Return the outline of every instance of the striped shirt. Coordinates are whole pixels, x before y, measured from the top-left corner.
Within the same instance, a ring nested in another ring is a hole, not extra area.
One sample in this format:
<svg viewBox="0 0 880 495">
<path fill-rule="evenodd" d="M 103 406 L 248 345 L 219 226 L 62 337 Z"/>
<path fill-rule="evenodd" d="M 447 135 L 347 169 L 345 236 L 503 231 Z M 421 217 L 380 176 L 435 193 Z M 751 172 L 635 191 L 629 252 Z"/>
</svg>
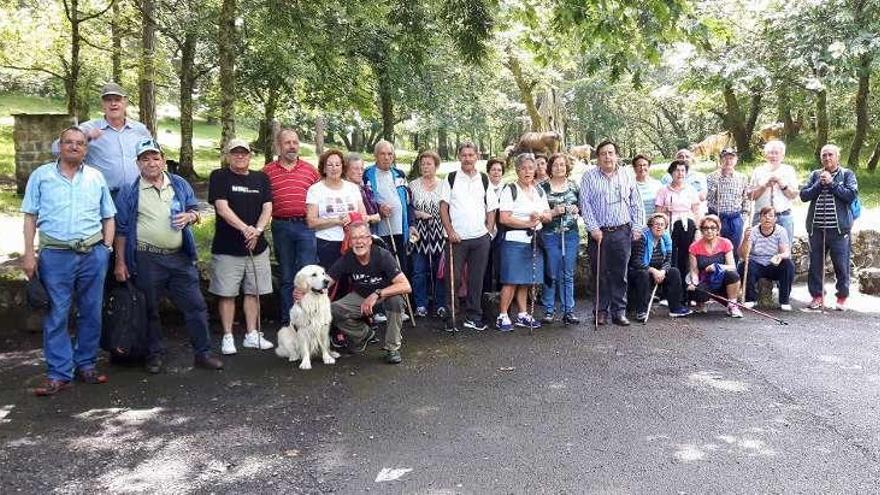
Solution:
<svg viewBox="0 0 880 495">
<path fill-rule="evenodd" d="M 720 214 L 741 213 L 748 212 L 747 203 L 748 178 L 743 174 L 735 171 L 729 176 L 723 176 L 720 170 L 712 173 L 707 176 L 707 200 L 708 208 Z"/>
<path fill-rule="evenodd" d="M 751 248 L 750 247 L 749 259 L 754 261 L 761 266 L 766 266 L 770 264 L 770 259 L 781 251 L 781 245 L 789 245 L 787 230 L 777 225 L 773 225 L 773 230 L 770 234 L 766 235 L 761 232 L 760 226 L 754 227 L 751 231 L 749 241 Z"/>
<path fill-rule="evenodd" d="M 834 196 L 830 188 L 823 188 L 816 200 L 813 221 L 813 226 L 817 228 L 821 228 L 838 229 L 838 225 L 836 207 Z M 840 168 L 832 174 L 832 179 L 836 181 Z"/>
<path fill-rule="evenodd" d="M 304 160 L 298 159 L 295 165 L 289 170 L 282 166 L 279 159 L 268 164 L 263 168 L 263 172 L 268 176 L 272 190 L 273 206 L 273 217 L 278 219 L 301 218 L 306 217 L 306 198 L 308 189 L 320 180 L 320 175 L 314 167 Z"/>
<path fill-rule="evenodd" d="M 643 203 L 633 175 L 623 172 L 617 167 L 609 176 L 602 172 L 599 166 L 584 173 L 581 180 L 580 189 L 580 210 L 588 231 L 592 232 L 603 227 L 613 227 L 628 224 L 633 227 L 639 227 L 643 225 L 645 216 Z"/>
</svg>

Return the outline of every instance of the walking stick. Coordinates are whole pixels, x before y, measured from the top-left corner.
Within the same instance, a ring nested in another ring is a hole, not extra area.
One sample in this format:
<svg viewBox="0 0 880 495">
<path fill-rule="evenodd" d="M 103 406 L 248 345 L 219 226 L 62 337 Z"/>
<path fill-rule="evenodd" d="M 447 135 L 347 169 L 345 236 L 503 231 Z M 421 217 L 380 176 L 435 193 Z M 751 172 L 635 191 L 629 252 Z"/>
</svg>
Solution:
<svg viewBox="0 0 880 495">
<path fill-rule="evenodd" d="M 645 317 L 642 323 L 644 326 L 647 322 L 650 316 L 654 298 L 656 294 L 659 284 L 655 283 L 649 301 Z"/>
<path fill-rule="evenodd" d="M 561 285 L 558 291 L 560 295 L 562 312 L 563 312 L 563 324 L 567 325 L 565 316 L 566 312 L 565 303 L 566 305 L 565 290 L 567 283 L 565 279 L 566 265 L 566 250 L 565 227 L 566 224 L 567 206 L 560 222 L 561 259 L 562 263 L 561 268 Z"/>
<path fill-rule="evenodd" d="M 385 219 L 392 245 L 395 260 L 399 269 L 403 273 L 403 269 L 400 262 L 399 254 L 391 227 L 390 221 L 387 216 Z M 410 303 L 409 294 L 403 294 L 407 313 L 408 312 L 413 328 L 417 327 L 416 326 L 415 317 Z"/>
<path fill-rule="evenodd" d="M 827 230 L 824 228 L 822 228 L 822 265 L 821 286 L 820 299 L 822 303 L 820 309 L 823 315 L 825 311 L 824 296 L 825 292 L 826 272 L 826 259 L 827 255 L 826 250 L 826 236 Z"/>
<path fill-rule="evenodd" d="M 701 288 L 699 286 L 695 286 L 696 290 L 704 293 L 720 302 L 734 305 L 742 309 L 756 314 L 774 321 L 781 325 L 789 325 L 786 321 L 768 314 L 759 310 L 752 308 L 750 308 L 734 300 L 728 299 Z"/>
<path fill-rule="evenodd" d="M 263 337 L 263 333 L 261 327 L 261 295 L 258 280 L 257 271 L 253 254 L 253 250 L 249 248 L 248 253 L 249 259 L 252 265 L 253 273 L 254 286 L 257 293 L 256 295 L 257 305 L 256 326 L 257 326 L 256 330 L 258 334 L 257 346 L 257 350 L 262 350 L 261 341 Z"/>
<path fill-rule="evenodd" d="M 454 278 L 455 276 L 454 265 L 453 246 L 451 241 L 447 243 L 449 254 L 449 261 L 448 274 L 450 290 L 450 297 L 449 301 L 451 320 L 451 325 L 445 329 L 449 332 L 457 332 L 455 309 L 457 299 L 457 295 L 455 291 L 455 282 Z"/>
<path fill-rule="evenodd" d="M 601 239 L 597 241 L 596 256 L 596 271 L 594 275 L 596 279 L 595 286 L 594 323 L 594 330 L 598 332 L 599 322 L 600 280 L 601 266 L 601 256 L 602 240 Z"/>
<path fill-rule="evenodd" d="M 529 324 L 529 334 L 533 334 L 533 329 L 535 325 L 534 316 L 534 309 L 537 290 L 537 236 L 539 234 L 537 229 L 533 228 L 532 231 L 532 278 L 533 282 L 531 285 L 531 299 L 529 313 L 531 320 Z"/>
<path fill-rule="evenodd" d="M 745 302 L 746 292 L 746 287 L 748 283 L 749 261 L 752 246 L 750 242 L 749 248 L 744 259 L 743 278 L 743 285 L 742 283 L 740 298 L 742 302 Z M 754 211 L 754 201 L 752 201 L 748 213 L 747 220 L 751 228 L 755 227 L 751 225 Z"/>
</svg>

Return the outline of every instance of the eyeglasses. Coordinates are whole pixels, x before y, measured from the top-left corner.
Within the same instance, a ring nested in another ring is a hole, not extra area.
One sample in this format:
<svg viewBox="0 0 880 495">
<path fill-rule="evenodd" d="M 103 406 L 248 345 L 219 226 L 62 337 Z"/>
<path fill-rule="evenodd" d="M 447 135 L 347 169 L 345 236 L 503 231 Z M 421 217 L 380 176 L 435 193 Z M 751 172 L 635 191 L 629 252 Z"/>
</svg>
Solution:
<svg viewBox="0 0 880 495">
<path fill-rule="evenodd" d="M 700 227 L 701 232 L 702 231 L 716 231 L 720 229 L 716 226 L 704 226 Z"/>
</svg>

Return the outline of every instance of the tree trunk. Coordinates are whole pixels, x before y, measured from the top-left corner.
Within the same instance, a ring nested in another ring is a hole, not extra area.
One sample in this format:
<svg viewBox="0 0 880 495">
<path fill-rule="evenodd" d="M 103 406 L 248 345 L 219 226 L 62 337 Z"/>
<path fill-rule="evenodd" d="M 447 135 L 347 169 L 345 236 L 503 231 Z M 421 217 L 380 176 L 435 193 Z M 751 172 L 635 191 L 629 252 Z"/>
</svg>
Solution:
<svg viewBox="0 0 880 495">
<path fill-rule="evenodd" d="M 178 174 L 187 178 L 195 178 L 193 142 L 193 95 L 195 83 L 194 65 L 195 61 L 197 40 L 195 33 L 187 33 L 181 48 L 181 58 L 179 78 L 180 92 L 179 102 L 180 106 L 180 129 L 181 139 Z"/>
<path fill-rule="evenodd" d="M 438 153 L 443 160 L 449 160 L 449 152 L 447 135 L 447 131 L 445 127 L 440 127 L 437 132 L 438 132 Z"/>
<path fill-rule="evenodd" d="M 385 71 L 380 68 L 377 71 L 379 90 L 379 100 L 382 119 L 382 138 L 390 142 L 394 143 L 394 112 L 393 89 L 390 77 Z"/>
<path fill-rule="evenodd" d="M 362 129 L 357 128 L 352 131 L 351 142 L 349 147 L 349 151 L 362 152 L 364 148 L 364 133 Z"/>
<path fill-rule="evenodd" d="M 152 135 L 156 137 L 156 114 L 155 91 L 155 40 L 156 36 L 155 15 L 155 5 L 154 0 L 141 0 L 142 22 L 142 38 L 141 71 L 139 82 L 139 120 L 145 125 Z"/>
<path fill-rule="evenodd" d="M 880 160 L 880 138 L 878 138 L 877 142 L 868 160 L 867 165 L 867 169 L 872 173 L 874 173 Z"/>
<path fill-rule="evenodd" d="M 829 121 L 827 105 L 827 91 L 823 89 L 816 93 L 816 132 L 815 155 L 817 163 L 821 163 L 820 158 L 821 147 L 828 143 L 829 127 Z"/>
<path fill-rule="evenodd" d="M 791 109 L 791 100 L 789 87 L 784 83 L 780 83 L 777 92 L 777 106 L 778 104 L 777 119 L 778 122 L 783 122 L 784 126 L 783 136 L 786 142 L 792 141 L 797 134 L 795 127 Z"/>
<path fill-rule="evenodd" d="M 121 83 L 123 75 L 122 72 L 122 59 L 123 55 L 122 44 L 122 29 L 120 25 L 120 1 L 114 1 L 111 12 L 112 18 L 110 24 L 112 47 L 111 55 L 112 75 L 113 82 Z"/>
<path fill-rule="evenodd" d="M 536 104 L 533 92 L 534 83 L 527 82 L 518 59 L 513 54 L 508 52 L 505 65 L 509 69 L 520 92 L 521 99 L 525 106 L 531 121 L 531 130 L 537 132 L 544 130 L 544 123 Z"/>
<path fill-rule="evenodd" d="M 78 83 L 80 71 L 80 61 L 79 57 L 81 41 L 80 33 L 79 0 L 70 0 L 68 18 L 71 24 L 71 40 L 69 70 L 67 71 L 65 83 L 65 90 L 67 94 L 67 109 L 68 115 L 76 116 L 78 121 L 87 120 L 88 116 L 79 115 L 78 100 Z"/>
<path fill-rule="evenodd" d="M 235 101 L 236 97 L 235 78 L 235 60 L 236 28 L 235 24 L 236 8 L 236 0 L 222 0 L 219 22 L 218 42 L 221 102 L 221 121 L 222 125 L 221 136 L 221 149 L 225 149 L 227 143 L 235 137 Z M 221 161 L 225 164 L 225 158 Z"/>
<path fill-rule="evenodd" d="M 264 154 L 264 163 L 268 164 L 274 159 L 274 124 L 278 106 L 280 95 L 277 87 L 272 87 L 269 91 L 264 108 L 264 113 L 263 130 L 261 130 L 262 138 L 261 144 Z"/>
<path fill-rule="evenodd" d="M 739 103 L 731 86 L 726 86 L 723 91 L 723 95 L 725 103 L 726 111 L 723 115 L 727 129 L 732 135 L 737 144 L 737 148 L 744 161 L 746 158 L 746 153 L 750 153 L 750 136 L 747 131 L 747 125 Z"/>
<path fill-rule="evenodd" d="M 326 122 L 325 118 L 321 115 L 316 117 L 315 126 L 315 136 L 314 141 L 316 152 L 316 154 L 320 155 L 324 152 L 325 134 L 326 126 Z"/>
<path fill-rule="evenodd" d="M 858 90 L 856 96 L 856 126 L 847 163 L 847 167 L 854 170 L 859 168 L 859 161 L 861 149 L 864 144 L 870 125 L 868 113 L 868 106 L 869 88 L 872 58 L 869 54 L 863 54 L 859 57 L 858 74 Z"/>
</svg>

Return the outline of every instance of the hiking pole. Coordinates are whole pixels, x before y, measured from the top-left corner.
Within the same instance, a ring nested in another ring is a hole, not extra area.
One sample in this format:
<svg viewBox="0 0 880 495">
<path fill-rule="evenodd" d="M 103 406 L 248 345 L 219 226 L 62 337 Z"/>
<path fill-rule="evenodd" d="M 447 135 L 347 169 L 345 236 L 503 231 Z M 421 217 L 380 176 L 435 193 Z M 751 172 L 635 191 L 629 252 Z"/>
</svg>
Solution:
<svg viewBox="0 0 880 495">
<path fill-rule="evenodd" d="M 257 309 L 256 330 L 258 335 L 257 344 L 257 350 L 262 350 L 261 342 L 263 338 L 263 333 L 261 327 L 261 297 L 256 266 L 253 254 L 253 249 L 248 248 L 248 256 L 252 266 L 253 271 L 252 276 L 253 274 L 254 285 L 256 292 Z"/>
<path fill-rule="evenodd" d="M 647 322 L 650 316 L 653 304 L 654 298 L 656 294 L 659 284 L 655 283 L 649 299 L 648 307 L 647 308 L 646 315 L 642 323 L 644 326 Z"/>
<path fill-rule="evenodd" d="M 565 288 L 567 284 L 565 275 L 567 266 L 566 261 L 566 238 L 565 240 L 566 224 L 567 206 L 564 206 L 565 210 L 560 221 L 561 260 L 562 263 L 561 268 L 561 278 L 562 282 L 558 291 L 560 295 L 562 312 L 563 312 L 563 324 L 567 325 L 565 316 L 566 312 L 566 307 Z"/>
<path fill-rule="evenodd" d="M 529 334 L 533 334 L 533 329 L 535 325 L 534 316 L 534 309 L 537 292 L 537 240 L 536 236 L 539 235 L 537 229 L 533 228 L 532 231 L 532 279 L 533 281 L 531 285 L 531 299 L 529 313 L 531 320 L 529 324 Z"/>
<path fill-rule="evenodd" d="M 596 271 L 594 275 L 596 279 L 595 286 L 594 323 L 594 331 L 598 331 L 599 323 L 599 313 L 600 291 L 601 256 L 602 241 L 601 238 L 597 241 L 596 256 Z"/>
<path fill-rule="evenodd" d="M 450 299 L 449 299 L 451 319 L 451 325 L 445 329 L 449 332 L 457 332 L 456 323 L 455 308 L 457 300 L 457 295 L 455 291 L 455 283 L 454 276 L 455 278 L 454 263 L 453 248 L 451 240 L 447 243 L 449 254 L 449 263 L 448 274 L 450 290 Z"/>
<path fill-rule="evenodd" d="M 746 291 L 746 287 L 748 279 L 749 265 L 749 260 L 751 252 L 752 247 L 750 242 L 749 248 L 744 259 L 743 278 L 743 282 L 740 293 L 740 299 L 745 303 Z M 750 225 L 750 229 L 755 227 L 751 226 L 754 209 L 754 202 L 751 202 L 747 218 Z M 760 230 L 760 221 L 758 227 Z"/>
<path fill-rule="evenodd" d="M 399 270 L 403 273 L 403 269 L 400 261 L 399 254 L 391 227 L 390 219 L 387 216 L 385 219 L 392 245 L 392 248 L 394 252 L 394 257 Z M 416 327 L 415 317 L 410 302 L 409 293 L 403 294 L 407 313 L 408 312 L 413 328 Z"/>
<path fill-rule="evenodd" d="M 821 289 L 820 296 L 821 306 L 820 311 L 824 314 L 825 310 L 824 297 L 825 292 L 826 274 L 826 259 L 827 255 L 826 250 L 826 238 L 827 230 L 824 228 L 822 228 L 822 266 L 821 285 Z"/>
<path fill-rule="evenodd" d="M 720 302 L 726 303 L 728 305 L 734 305 L 742 309 L 772 320 L 781 325 L 789 325 L 786 321 L 768 314 L 759 310 L 752 308 L 750 308 L 734 300 L 728 299 L 701 288 L 699 286 L 695 286 L 695 290 L 699 291 Z"/>
</svg>

